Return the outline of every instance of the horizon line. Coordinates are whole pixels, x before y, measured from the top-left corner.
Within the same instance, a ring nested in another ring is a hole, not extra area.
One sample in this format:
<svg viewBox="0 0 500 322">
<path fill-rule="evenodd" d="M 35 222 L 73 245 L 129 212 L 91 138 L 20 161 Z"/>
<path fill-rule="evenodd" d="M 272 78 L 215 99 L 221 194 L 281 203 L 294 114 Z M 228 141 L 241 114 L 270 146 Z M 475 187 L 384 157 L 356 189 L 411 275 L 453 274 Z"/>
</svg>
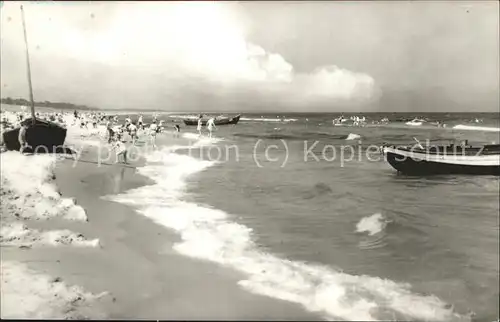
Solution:
<svg viewBox="0 0 500 322">
<path fill-rule="evenodd" d="M 225 110 L 215 110 L 209 111 L 191 110 L 177 111 L 149 108 L 142 109 L 126 108 L 105 108 L 90 106 L 83 104 L 77 104 L 66 102 L 60 102 L 44 101 L 42 102 L 35 102 L 35 106 L 41 108 L 47 108 L 84 111 L 106 111 L 110 112 L 114 111 L 121 112 L 130 112 L 173 113 L 186 114 L 190 113 L 197 114 L 276 114 L 340 114 L 347 114 L 362 113 L 366 114 L 389 113 L 400 113 L 404 114 L 417 113 L 435 114 L 458 113 L 468 114 L 487 113 L 491 114 L 496 113 L 500 113 L 500 109 L 497 111 L 469 111 L 471 110 L 463 111 L 458 110 L 432 111 L 419 110 L 413 111 L 386 111 L 382 110 L 378 111 L 364 111 L 360 110 L 356 111 L 352 110 L 324 111 L 289 111 L 271 110 L 267 111 L 261 110 L 254 111 L 244 110 L 237 111 Z M 45 102 L 56 104 L 66 104 L 74 106 L 64 108 L 53 106 L 38 106 L 37 103 L 47 103 Z M 13 104 L 1 103 L 2 105 L 17 106 L 24 106 L 20 104 Z M 13 100 L 28 100 L 24 98 L 17 98 Z M 10 97 L 3 98 L 2 96 L 1 100 L 3 100 Z"/>
</svg>

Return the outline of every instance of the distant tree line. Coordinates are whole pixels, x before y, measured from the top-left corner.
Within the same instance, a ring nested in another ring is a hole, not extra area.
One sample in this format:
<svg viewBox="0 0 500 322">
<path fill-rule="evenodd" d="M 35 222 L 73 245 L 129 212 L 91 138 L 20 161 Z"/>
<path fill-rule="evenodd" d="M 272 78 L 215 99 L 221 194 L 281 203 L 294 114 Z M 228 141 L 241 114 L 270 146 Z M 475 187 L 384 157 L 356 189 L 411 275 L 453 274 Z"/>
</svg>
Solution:
<svg viewBox="0 0 500 322">
<path fill-rule="evenodd" d="M 69 103 L 59 102 L 49 102 L 51 101 L 37 102 L 35 100 L 35 106 L 43 107 L 47 107 L 59 109 L 80 110 L 95 110 L 95 108 L 89 107 L 85 105 L 77 105 Z M 21 98 L 15 99 L 9 97 L 5 98 L 1 98 L 1 103 L 4 104 L 24 106 L 30 106 L 30 102 L 28 100 Z"/>
</svg>

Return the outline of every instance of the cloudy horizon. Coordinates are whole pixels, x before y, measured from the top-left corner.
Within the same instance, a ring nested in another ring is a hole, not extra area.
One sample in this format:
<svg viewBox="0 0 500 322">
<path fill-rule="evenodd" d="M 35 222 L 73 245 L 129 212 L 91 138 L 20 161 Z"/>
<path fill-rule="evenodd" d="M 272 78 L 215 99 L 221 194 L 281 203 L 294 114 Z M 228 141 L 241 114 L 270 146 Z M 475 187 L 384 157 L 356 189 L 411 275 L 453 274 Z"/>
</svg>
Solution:
<svg viewBox="0 0 500 322">
<path fill-rule="evenodd" d="M 455 2 L 324 2 L 66 2 L 24 3 L 28 32 L 34 96 L 36 101 L 60 101 L 106 109 L 153 109 L 169 111 L 237 111 L 329 112 L 348 111 L 365 112 L 388 111 L 474 111 L 497 112 L 499 102 L 499 14 L 497 1 Z M 1 9 L 1 97 L 28 98 L 24 47 L 19 2 L 3 2 Z"/>
</svg>

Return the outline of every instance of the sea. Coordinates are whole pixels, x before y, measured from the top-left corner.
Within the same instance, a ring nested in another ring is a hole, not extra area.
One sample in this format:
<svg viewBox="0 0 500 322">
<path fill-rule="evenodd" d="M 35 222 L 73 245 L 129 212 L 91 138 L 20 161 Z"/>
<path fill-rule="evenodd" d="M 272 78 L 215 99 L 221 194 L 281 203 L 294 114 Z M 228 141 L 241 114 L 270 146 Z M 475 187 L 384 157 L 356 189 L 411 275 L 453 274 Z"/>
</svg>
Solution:
<svg viewBox="0 0 500 322">
<path fill-rule="evenodd" d="M 241 274 L 239 286 L 249 292 L 294 303 L 326 320 L 497 321 L 499 317 L 499 177 L 489 176 L 444 175 L 434 176 L 407 176 L 399 174 L 385 161 L 378 149 L 382 144 L 411 145 L 417 141 L 433 144 L 467 140 L 472 145 L 500 143 L 500 115 L 496 113 L 437 113 L 425 114 L 379 113 L 365 114 L 367 126 L 334 126 L 331 121 L 341 114 L 243 114 L 238 125 L 218 126 L 211 139 L 206 132 L 199 139 L 195 127 L 182 127 L 178 138 L 171 130 L 173 124 L 182 124 L 183 115 L 162 115 L 168 130 L 157 137 L 157 148 L 146 153 L 146 164 L 138 172 L 154 180 L 155 184 L 130 190 L 111 199 L 138 207 L 138 213 L 176 233 L 178 238 L 173 247 L 180 255 L 210 262 Z M 418 126 L 405 124 L 417 116 L 428 121 Z M 390 120 L 387 124 L 379 122 L 385 117 Z"/>
</svg>

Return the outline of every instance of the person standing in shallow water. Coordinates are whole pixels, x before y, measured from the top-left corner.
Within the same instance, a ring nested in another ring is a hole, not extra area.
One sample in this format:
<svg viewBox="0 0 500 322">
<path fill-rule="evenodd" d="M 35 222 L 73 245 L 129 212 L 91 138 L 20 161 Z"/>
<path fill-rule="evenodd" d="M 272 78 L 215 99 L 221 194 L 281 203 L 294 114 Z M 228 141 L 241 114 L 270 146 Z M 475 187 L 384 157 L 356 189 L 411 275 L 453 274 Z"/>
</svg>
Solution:
<svg viewBox="0 0 500 322">
<path fill-rule="evenodd" d="M 200 138 L 202 135 L 202 116 L 200 113 L 197 126 L 197 130 Z"/>
<path fill-rule="evenodd" d="M 113 139 L 114 135 L 114 132 L 112 128 L 111 118 L 107 121 L 106 126 L 108 134 L 108 143 L 111 143 Z"/>
<path fill-rule="evenodd" d="M 143 117 L 141 113 L 138 119 L 138 128 L 142 130 L 144 129 L 143 121 Z"/>
<path fill-rule="evenodd" d="M 216 128 L 215 124 L 215 120 L 213 117 L 208 120 L 206 125 L 209 132 L 209 138 L 212 138 L 212 133 L 215 128 Z"/>
<path fill-rule="evenodd" d="M 149 133 L 151 137 L 151 143 L 153 148 L 156 148 L 156 143 L 157 127 L 156 121 L 154 121 L 150 126 L 150 130 L 149 128 L 150 133 Z"/>
<path fill-rule="evenodd" d="M 117 164 L 120 160 L 120 155 L 123 159 L 123 163 L 126 164 L 128 163 L 127 158 L 127 153 L 128 153 L 126 145 L 119 140 L 116 140 L 114 144 L 114 149 L 116 149 L 116 158 L 117 158 L 116 162 Z"/>
</svg>

